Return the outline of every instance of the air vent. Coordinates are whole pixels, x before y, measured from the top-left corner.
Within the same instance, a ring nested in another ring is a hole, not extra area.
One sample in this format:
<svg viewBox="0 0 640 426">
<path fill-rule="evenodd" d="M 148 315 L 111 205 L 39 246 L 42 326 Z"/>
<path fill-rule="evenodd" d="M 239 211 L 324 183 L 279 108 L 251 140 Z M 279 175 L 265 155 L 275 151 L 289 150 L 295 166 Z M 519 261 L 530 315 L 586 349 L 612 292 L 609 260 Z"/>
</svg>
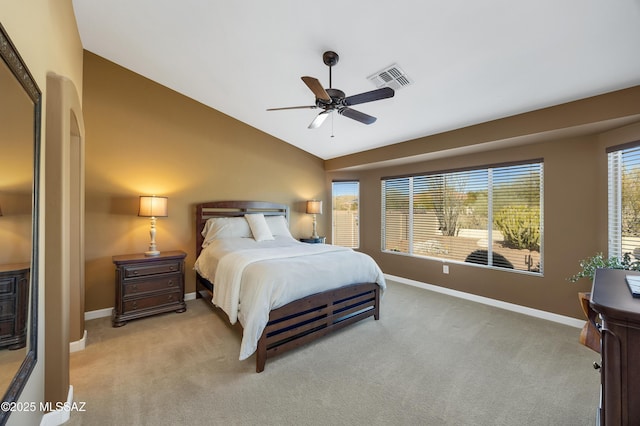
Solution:
<svg viewBox="0 0 640 426">
<path fill-rule="evenodd" d="M 413 79 L 412 81 L 397 64 L 394 64 L 382 70 L 367 77 L 371 81 L 372 81 L 377 88 L 390 87 L 395 90 L 397 90 L 413 83 Z"/>
</svg>

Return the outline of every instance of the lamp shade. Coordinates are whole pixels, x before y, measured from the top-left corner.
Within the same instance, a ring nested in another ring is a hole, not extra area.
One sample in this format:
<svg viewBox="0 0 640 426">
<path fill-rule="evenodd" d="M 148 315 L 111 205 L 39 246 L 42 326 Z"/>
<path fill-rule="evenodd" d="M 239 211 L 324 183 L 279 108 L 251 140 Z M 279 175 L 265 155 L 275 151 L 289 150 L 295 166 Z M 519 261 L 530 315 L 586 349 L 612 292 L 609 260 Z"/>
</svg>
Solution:
<svg viewBox="0 0 640 426">
<path fill-rule="evenodd" d="M 308 202 L 307 200 L 306 213 L 309 214 L 322 214 L 322 201 L 316 200 L 309 200 Z"/>
<path fill-rule="evenodd" d="M 144 196 L 139 196 L 139 209 L 138 216 L 145 217 L 164 217 L 168 216 L 168 197 Z"/>
</svg>

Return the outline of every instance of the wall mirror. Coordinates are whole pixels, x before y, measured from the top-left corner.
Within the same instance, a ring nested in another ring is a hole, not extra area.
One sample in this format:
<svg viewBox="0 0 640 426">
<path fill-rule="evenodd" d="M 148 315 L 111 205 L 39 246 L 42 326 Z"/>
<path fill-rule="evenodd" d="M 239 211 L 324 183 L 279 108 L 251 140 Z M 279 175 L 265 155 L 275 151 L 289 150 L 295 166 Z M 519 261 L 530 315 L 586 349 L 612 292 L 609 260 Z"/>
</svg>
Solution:
<svg viewBox="0 0 640 426">
<path fill-rule="evenodd" d="M 37 353 L 37 306 L 38 272 L 37 246 L 38 238 L 38 203 L 41 109 L 41 92 L 1 23 L 0 26 L 0 119 L 0 389 L 4 394 L 3 401 L 17 401 L 36 363 Z M 9 412 L 0 409 L 0 426 L 8 420 Z"/>
</svg>

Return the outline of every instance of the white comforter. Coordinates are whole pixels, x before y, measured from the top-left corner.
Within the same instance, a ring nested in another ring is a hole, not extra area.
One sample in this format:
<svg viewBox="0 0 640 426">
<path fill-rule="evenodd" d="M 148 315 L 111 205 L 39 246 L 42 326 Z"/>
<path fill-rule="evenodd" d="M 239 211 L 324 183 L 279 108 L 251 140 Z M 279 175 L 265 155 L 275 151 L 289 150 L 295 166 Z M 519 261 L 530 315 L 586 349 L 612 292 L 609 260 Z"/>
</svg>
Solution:
<svg viewBox="0 0 640 426">
<path fill-rule="evenodd" d="M 225 239 L 217 240 L 203 249 L 195 264 L 195 269 L 205 278 L 215 284 L 213 303 L 224 310 L 232 324 L 239 320 L 244 329 L 239 360 L 246 359 L 256 351 L 257 343 L 268 320 L 270 310 L 280 307 L 294 300 L 316 293 L 354 283 L 375 282 L 384 290 L 386 286 L 382 272 L 376 263 L 367 255 L 343 247 L 321 244 L 306 244 L 287 237 L 278 237 L 274 240 L 257 242 L 251 238 Z"/>
</svg>

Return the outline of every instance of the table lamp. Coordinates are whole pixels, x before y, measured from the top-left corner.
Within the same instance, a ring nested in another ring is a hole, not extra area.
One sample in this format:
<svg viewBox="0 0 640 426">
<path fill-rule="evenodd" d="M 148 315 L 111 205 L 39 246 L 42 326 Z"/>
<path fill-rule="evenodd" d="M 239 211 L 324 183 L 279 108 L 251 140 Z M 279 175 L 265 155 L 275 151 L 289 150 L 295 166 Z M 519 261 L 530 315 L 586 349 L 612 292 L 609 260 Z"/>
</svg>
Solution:
<svg viewBox="0 0 640 426">
<path fill-rule="evenodd" d="M 167 197 L 145 196 L 139 196 L 139 209 L 138 216 L 143 217 L 151 217 L 151 222 L 150 235 L 151 239 L 148 251 L 144 252 L 146 256 L 156 256 L 160 254 L 160 250 L 157 250 L 155 238 L 156 232 L 156 217 L 168 217 L 168 212 L 167 205 L 168 199 Z"/>
<path fill-rule="evenodd" d="M 309 214 L 313 214 L 313 233 L 311 238 L 319 238 L 316 228 L 317 223 L 316 216 L 318 214 L 322 214 L 322 201 L 316 200 L 307 200 L 306 213 Z"/>
</svg>

